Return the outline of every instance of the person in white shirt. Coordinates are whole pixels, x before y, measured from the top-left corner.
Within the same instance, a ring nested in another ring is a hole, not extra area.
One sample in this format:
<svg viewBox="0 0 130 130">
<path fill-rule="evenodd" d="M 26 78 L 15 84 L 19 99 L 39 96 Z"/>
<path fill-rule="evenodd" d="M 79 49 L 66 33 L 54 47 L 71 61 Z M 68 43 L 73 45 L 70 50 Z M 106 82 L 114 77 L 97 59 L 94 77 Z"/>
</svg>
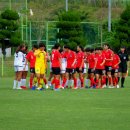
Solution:
<svg viewBox="0 0 130 130">
<path fill-rule="evenodd" d="M 14 63 L 15 77 L 14 82 L 13 89 L 21 89 L 21 81 L 23 69 L 23 65 L 24 55 L 23 51 L 25 50 L 25 45 L 20 45 L 17 49 L 14 55 Z M 18 86 L 17 84 L 18 82 Z"/>
</svg>

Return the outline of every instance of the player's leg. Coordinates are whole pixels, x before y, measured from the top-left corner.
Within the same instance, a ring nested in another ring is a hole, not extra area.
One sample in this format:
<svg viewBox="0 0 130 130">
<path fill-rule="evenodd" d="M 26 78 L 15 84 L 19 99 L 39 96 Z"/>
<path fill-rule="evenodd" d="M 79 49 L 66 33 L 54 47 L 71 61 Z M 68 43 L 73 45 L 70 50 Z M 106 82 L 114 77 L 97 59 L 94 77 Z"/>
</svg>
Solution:
<svg viewBox="0 0 130 130">
<path fill-rule="evenodd" d="M 77 89 L 78 88 L 77 83 L 77 76 L 75 68 L 73 74 L 74 85 L 74 89 Z"/>
<path fill-rule="evenodd" d="M 122 68 L 122 73 L 121 84 L 121 88 L 124 88 L 124 84 L 127 73 L 127 67 L 125 66 L 123 67 Z"/>
<path fill-rule="evenodd" d="M 106 88 L 106 71 L 104 70 L 102 70 L 101 82 L 101 86 L 102 88 Z"/>
<path fill-rule="evenodd" d="M 112 67 L 108 66 L 107 69 L 107 75 L 109 84 L 109 88 L 113 87 L 112 86 L 112 78 L 111 73 Z"/>
<path fill-rule="evenodd" d="M 17 89 L 21 89 L 21 81 L 22 77 L 23 67 L 18 67 L 18 79 L 17 77 L 18 81 L 18 85 Z"/>
<path fill-rule="evenodd" d="M 84 79 L 83 74 L 83 70 L 79 70 L 79 76 L 81 83 L 81 88 L 85 87 L 84 86 Z"/>
<path fill-rule="evenodd" d="M 96 88 L 96 84 L 94 78 L 95 78 L 94 74 L 94 70 L 92 69 L 91 68 L 90 77 L 90 88 Z"/>
<path fill-rule="evenodd" d="M 29 84 L 31 90 L 33 86 L 33 82 L 35 75 L 35 68 L 30 68 L 30 77 Z"/>
<path fill-rule="evenodd" d="M 99 88 L 100 82 L 99 84 L 99 79 L 100 75 L 99 74 L 99 70 L 95 70 L 95 78 L 96 88 Z"/>
<path fill-rule="evenodd" d="M 13 89 L 16 89 L 17 84 L 18 72 L 17 66 L 14 67 L 15 74 L 13 86 Z"/>
<path fill-rule="evenodd" d="M 26 79 L 28 72 L 29 71 L 23 71 L 22 73 L 21 86 L 24 88 L 26 85 Z"/>
</svg>

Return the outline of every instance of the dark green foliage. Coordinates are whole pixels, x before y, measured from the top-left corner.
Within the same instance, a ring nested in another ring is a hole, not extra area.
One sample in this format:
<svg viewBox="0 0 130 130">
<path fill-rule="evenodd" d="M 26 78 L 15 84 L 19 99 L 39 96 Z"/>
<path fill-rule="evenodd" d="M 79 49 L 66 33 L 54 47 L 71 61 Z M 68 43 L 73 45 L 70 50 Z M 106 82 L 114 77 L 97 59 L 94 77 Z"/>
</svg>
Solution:
<svg viewBox="0 0 130 130">
<path fill-rule="evenodd" d="M 118 46 L 124 45 L 129 48 L 130 48 L 130 7 L 129 5 L 123 13 L 122 13 L 119 21 L 117 26 L 115 38 L 118 42 Z"/>
<path fill-rule="evenodd" d="M 19 16 L 17 12 L 12 10 L 6 10 L 1 14 L 0 19 L 0 41 L 2 45 L 2 49 L 3 49 L 7 47 L 13 46 L 17 46 L 19 45 L 21 41 L 20 34 L 18 31 L 18 26 L 19 28 L 18 22 Z"/>
<path fill-rule="evenodd" d="M 77 44 L 85 45 L 83 34 L 83 29 L 80 23 L 81 22 L 81 18 L 79 13 L 77 12 L 64 12 L 60 14 L 59 17 L 59 22 L 57 24 L 57 28 L 59 28 L 59 32 L 57 34 L 57 38 L 60 39 L 60 43 L 63 45 L 65 44 L 69 44 L 71 48 L 72 46 L 73 50 L 74 48 Z"/>
</svg>

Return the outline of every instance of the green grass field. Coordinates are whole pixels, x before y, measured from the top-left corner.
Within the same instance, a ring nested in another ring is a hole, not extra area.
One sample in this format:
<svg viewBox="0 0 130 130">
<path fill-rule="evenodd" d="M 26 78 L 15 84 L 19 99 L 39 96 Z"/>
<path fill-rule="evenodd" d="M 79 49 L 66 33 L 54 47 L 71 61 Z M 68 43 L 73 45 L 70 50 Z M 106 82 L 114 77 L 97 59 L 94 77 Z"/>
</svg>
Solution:
<svg viewBox="0 0 130 130">
<path fill-rule="evenodd" d="M 128 86 L 123 89 L 97 89 L 99 90 L 94 89 L 74 90 L 64 90 L 57 92 L 49 90 L 43 91 L 19 90 L 12 90 L 12 86 L 13 80 L 12 78 L 0 78 L 0 130 L 130 130 L 130 91 L 129 87 L 130 78 L 127 78 L 125 86 Z"/>
</svg>

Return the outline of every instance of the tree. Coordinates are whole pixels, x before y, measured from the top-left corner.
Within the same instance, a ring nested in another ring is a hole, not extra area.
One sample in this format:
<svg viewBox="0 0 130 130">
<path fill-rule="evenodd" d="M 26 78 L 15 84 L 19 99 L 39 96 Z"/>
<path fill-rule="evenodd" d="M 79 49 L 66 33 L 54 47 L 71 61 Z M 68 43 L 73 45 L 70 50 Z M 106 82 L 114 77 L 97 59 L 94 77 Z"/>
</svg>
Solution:
<svg viewBox="0 0 130 130">
<path fill-rule="evenodd" d="M 2 45 L 3 54 L 5 54 L 5 48 L 11 46 L 18 46 L 16 45 L 20 44 L 21 41 L 20 34 L 18 31 L 19 26 L 18 23 L 19 16 L 17 12 L 12 10 L 6 10 L 1 14 L 0 19 L 0 41 Z"/>
<path fill-rule="evenodd" d="M 128 6 L 125 11 L 121 14 L 120 19 L 117 26 L 116 32 L 115 39 L 118 40 L 118 46 L 124 45 L 129 48 L 130 48 L 130 6 Z"/>
<path fill-rule="evenodd" d="M 81 21 L 80 14 L 76 12 L 64 12 L 60 14 L 59 17 L 59 21 L 57 25 L 57 28 L 59 28 L 59 32 L 57 33 L 57 37 L 60 41 L 60 43 L 64 45 L 65 44 L 69 44 L 71 47 L 72 48 L 74 49 L 78 43 L 79 46 L 79 44 L 84 46 L 85 45 L 85 41 L 83 35 L 83 30 L 80 23 Z"/>
</svg>

